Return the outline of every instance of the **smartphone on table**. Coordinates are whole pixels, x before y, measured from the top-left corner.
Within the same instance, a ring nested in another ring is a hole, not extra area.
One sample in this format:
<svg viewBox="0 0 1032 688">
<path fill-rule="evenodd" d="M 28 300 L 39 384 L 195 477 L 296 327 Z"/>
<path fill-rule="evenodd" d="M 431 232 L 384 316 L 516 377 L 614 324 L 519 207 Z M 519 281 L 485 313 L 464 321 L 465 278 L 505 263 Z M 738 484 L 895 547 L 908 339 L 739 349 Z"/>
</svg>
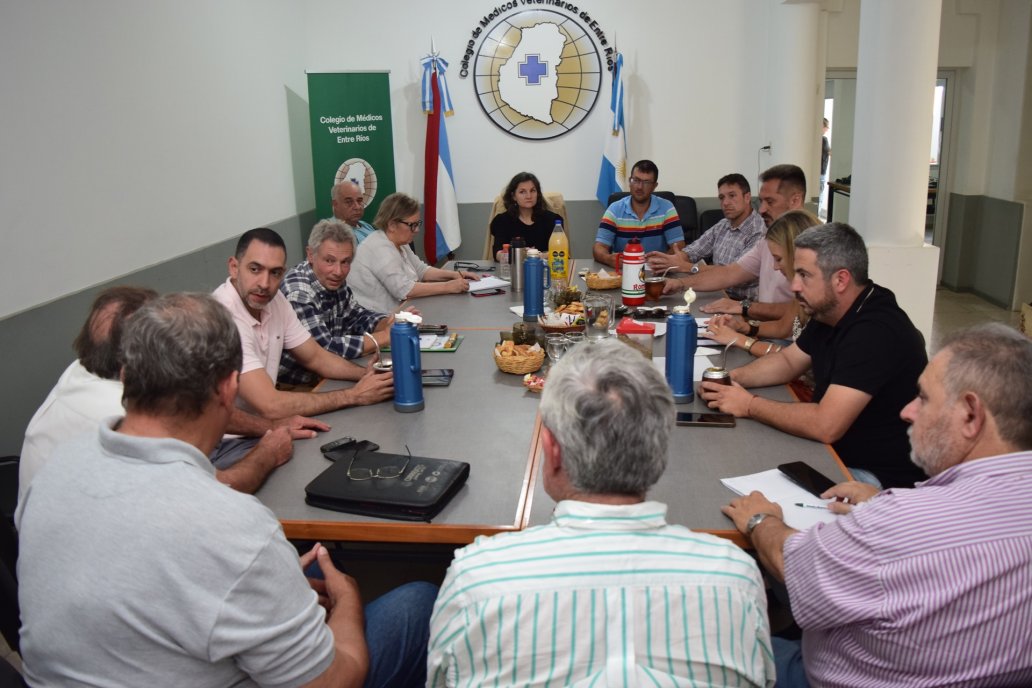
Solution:
<svg viewBox="0 0 1032 688">
<path fill-rule="evenodd" d="M 791 480 L 808 492 L 818 497 L 824 492 L 835 485 L 833 481 L 804 462 L 798 461 L 779 465 L 778 470 Z"/>
<path fill-rule="evenodd" d="M 736 423 L 735 418 L 732 414 L 718 413 L 677 412 L 676 423 L 679 426 L 722 427 L 726 428 L 735 427 Z"/>
</svg>

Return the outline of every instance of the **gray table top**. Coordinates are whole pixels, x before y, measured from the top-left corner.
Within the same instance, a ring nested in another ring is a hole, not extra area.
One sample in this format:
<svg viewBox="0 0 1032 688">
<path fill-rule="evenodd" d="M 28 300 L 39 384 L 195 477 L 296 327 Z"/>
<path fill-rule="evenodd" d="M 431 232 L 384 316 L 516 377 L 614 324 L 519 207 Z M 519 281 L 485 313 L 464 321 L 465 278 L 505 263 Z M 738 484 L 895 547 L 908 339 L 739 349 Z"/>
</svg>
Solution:
<svg viewBox="0 0 1032 688">
<path fill-rule="evenodd" d="M 471 542 L 474 536 L 548 522 L 554 504 L 540 486 L 537 407 L 540 396 L 523 390 L 521 377 L 500 372 L 490 354 L 501 330 L 508 330 L 518 319 L 508 307 L 522 304 L 522 294 L 507 293 L 483 298 L 460 293 L 413 300 L 427 323 L 445 324 L 466 338 L 455 353 L 422 353 L 422 368 L 456 368 L 454 382 L 447 388 L 425 388 L 426 409 L 409 415 L 395 412 L 390 402 L 333 412 L 322 417 L 333 429 L 316 439 L 296 442 L 293 460 L 273 473 L 256 496 L 282 519 L 288 537 L 391 542 Z M 669 504 L 669 521 L 741 540 L 719 508 L 734 496 L 718 479 L 770 469 L 786 461 L 804 460 L 833 479 L 844 476 L 842 466 L 827 445 L 794 437 L 745 418 L 734 429 L 674 427 L 668 469 L 649 497 Z M 406 442 L 413 454 L 467 461 L 472 465 L 468 483 L 430 524 L 404 522 L 345 514 L 312 507 L 304 503 L 304 486 L 329 465 L 317 447 L 344 434 L 375 441 L 386 451 L 403 453 Z M 789 402 L 791 394 L 785 386 L 756 390 L 764 396 Z M 737 349 L 729 356 L 728 367 L 746 364 L 752 357 Z M 574 269 L 600 266 L 589 260 L 576 260 Z M 678 406 L 679 410 L 705 410 L 698 399 L 694 404 Z M 671 306 L 681 302 L 679 297 L 665 297 L 660 304 Z M 663 338 L 656 338 L 655 355 L 663 355 Z M 700 305 L 721 295 L 701 293 Z M 573 283 L 586 290 L 583 280 L 577 277 Z M 618 299 L 619 290 L 605 292 Z M 348 383 L 326 382 L 338 387 Z"/>
</svg>

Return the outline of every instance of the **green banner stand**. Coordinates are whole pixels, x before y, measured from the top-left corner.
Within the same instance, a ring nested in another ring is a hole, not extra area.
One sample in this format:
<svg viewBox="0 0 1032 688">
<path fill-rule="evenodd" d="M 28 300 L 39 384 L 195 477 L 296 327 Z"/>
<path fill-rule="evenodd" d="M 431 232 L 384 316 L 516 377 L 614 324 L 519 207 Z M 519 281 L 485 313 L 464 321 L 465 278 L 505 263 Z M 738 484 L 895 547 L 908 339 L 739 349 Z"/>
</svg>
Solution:
<svg viewBox="0 0 1032 688">
<path fill-rule="evenodd" d="M 366 209 L 363 219 L 371 223 L 383 198 L 396 191 L 389 79 L 389 72 L 365 72 L 307 72 L 316 208 L 318 218 L 332 217 L 330 191 L 334 184 L 350 179 L 358 183 L 366 198 Z"/>
</svg>

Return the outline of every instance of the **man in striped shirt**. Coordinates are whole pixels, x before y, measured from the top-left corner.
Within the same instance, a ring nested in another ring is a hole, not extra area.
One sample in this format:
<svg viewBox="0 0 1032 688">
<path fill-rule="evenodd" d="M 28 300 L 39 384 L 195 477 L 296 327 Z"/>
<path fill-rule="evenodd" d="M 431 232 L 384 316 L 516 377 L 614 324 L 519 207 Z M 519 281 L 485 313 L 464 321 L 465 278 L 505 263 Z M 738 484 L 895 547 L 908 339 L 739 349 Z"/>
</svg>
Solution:
<svg viewBox="0 0 1032 688">
<path fill-rule="evenodd" d="M 651 160 L 641 160 L 634 164 L 629 181 L 630 195 L 613 202 L 605 212 L 598 228 L 592 254 L 596 261 L 611 267 L 615 267 L 615 254 L 621 253 L 628 242 L 635 237 L 641 242 L 644 252 L 660 251 L 675 254 L 684 247 L 685 238 L 678 214 L 671 202 L 652 193 L 658 183 L 658 168 Z"/>
<path fill-rule="evenodd" d="M 995 322 L 950 336 L 919 378 L 919 394 L 900 414 L 911 426 L 912 460 L 931 477 L 911 489 L 894 488 L 877 494 L 873 487 L 853 482 L 832 487 L 822 496 L 846 500 L 858 505 L 837 521 L 800 533 L 782 523 L 780 508 L 756 492 L 735 500 L 724 510 L 753 542 L 766 569 L 787 584 L 794 616 L 803 631 L 801 647 L 775 639 L 779 686 L 1032 686 L 1032 453 L 1032 342 L 1008 326 Z M 832 502 L 831 509 L 845 512 L 851 507 Z"/>
<path fill-rule="evenodd" d="M 432 686 L 550 685 L 661 686 L 771 686 L 774 678 L 763 584 L 754 561 L 728 541 L 665 523 L 666 505 L 645 500 L 646 491 L 659 480 L 665 468 L 674 407 L 668 385 L 651 363 L 618 341 L 610 340 L 573 349 L 550 373 L 541 404 L 543 461 L 542 478 L 546 492 L 558 502 L 550 525 L 479 539 L 456 553 L 437 600 L 431 621 L 428 684 Z"/>
</svg>

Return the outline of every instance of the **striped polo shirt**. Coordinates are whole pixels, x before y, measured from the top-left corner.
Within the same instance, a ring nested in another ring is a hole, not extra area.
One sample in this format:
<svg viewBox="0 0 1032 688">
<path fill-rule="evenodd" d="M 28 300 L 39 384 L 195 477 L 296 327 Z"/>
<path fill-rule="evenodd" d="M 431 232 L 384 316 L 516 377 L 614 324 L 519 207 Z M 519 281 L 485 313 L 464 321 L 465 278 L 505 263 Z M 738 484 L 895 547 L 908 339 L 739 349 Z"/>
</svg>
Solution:
<svg viewBox="0 0 1032 688">
<path fill-rule="evenodd" d="M 970 461 L 952 467 L 911 489 L 895 488 L 882 493 L 844 517 L 791 537 L 784 545 L 785 576 L 794 615 L 803 632 L 803 661 L 811 684 L 829 687 L 996 686 L 1032 686 L 1032 451 Z"/>
<path fill-rule="evenodd" d="M 610 248 L 613 253 L 622 252 L 630 239 L 636 236 L 642 244 L 645 252 L 654 251 L 666 252 L 673 243 L 685 241 L 683 230 L 676 210 L 670 201 L 652 194 L 649 208 L 640 220 L 631 205 L 632 197 L 627 196 L 616 201 L 605 211 L 596 234 L 596 241 Z"/>
<path fill-rule="evenodd" d="M 763 585 L 755 562 L 731 542 L 665 523 L 666 506 L 655 501 L 617 506 L 564 500 L 557 505 L 551 524 L 480 539 L 457 552 L 440 591 L 431 622 L 428 680 L 430 686 L 590 686 L 773 686 L 774 672 Z"/>
</svg>

